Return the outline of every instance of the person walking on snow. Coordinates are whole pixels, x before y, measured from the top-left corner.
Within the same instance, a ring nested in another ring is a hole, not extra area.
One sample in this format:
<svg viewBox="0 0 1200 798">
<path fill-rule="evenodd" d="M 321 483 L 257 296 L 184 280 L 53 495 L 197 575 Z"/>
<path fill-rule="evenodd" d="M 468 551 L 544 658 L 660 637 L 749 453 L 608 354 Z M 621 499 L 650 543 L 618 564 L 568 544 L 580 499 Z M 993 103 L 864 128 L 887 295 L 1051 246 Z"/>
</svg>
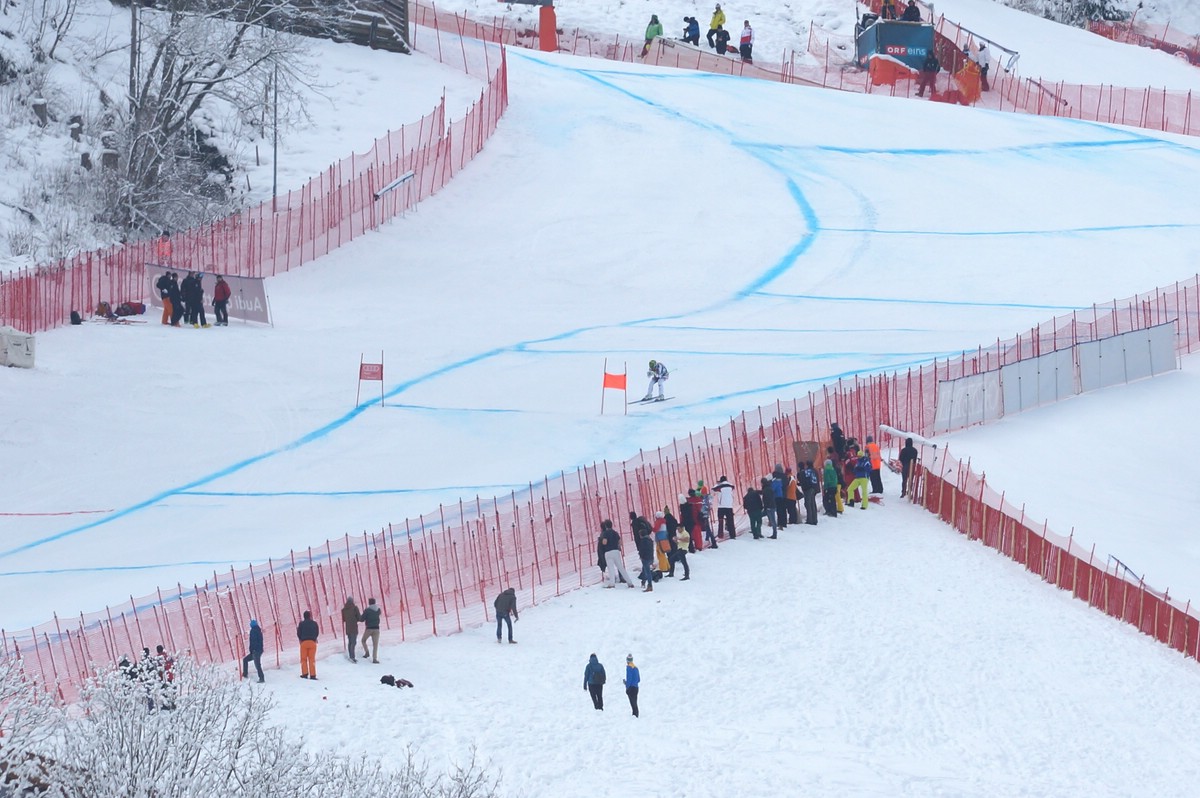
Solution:
<svg viewBox="0 0 1200 798">
<path fill-rule="evenodd" d="M 623 682 L 626 688 L 626 692 L 631 706 L 633 717 L 639 717 L 638 704 L 638 696 L 640 681 L 640 673 L 633 659 L 632 654 L 629 654 L 626 659 L 626 674 Z"/>
<path fill-rule="evenodd" d="M 353 663 L 357 663 L 356 650 L 358 635 L 358 625 L 361 620 L 361 614 L 352 596 L 347 598 L 341 612 L 347 648 L 346 648 L 349 659 Z"/>
<path fill-rule="evenodd" d="M 253 662 L 255 666 L 259 683 L 263 683 L 265 679 L 263 670 L 261 666 L 261 659 L 264 649 L 263 633 L 256 620 L 252 619 L 250 623 L 247 655 L 242 659 L 242 679 L 248 678 L 248 671 L 249 663 Z"/>
<path fill-rule="evenodd" d="M 730 541 L 736 537 L 734 521 L 734 499 L 736 488 L 728 481 L 726 476 L 722 475 L 717 484 L 713 486 L 713 491 L 717 497 L 717 538 L 723 538 L 727 534 Z"/>
<path fill-rule="evenodd" d="M 605 575 L 605 588 L 615 588 L 618 578 L 624 579 L 630 589 L 634 587 L 624 565 L 621 554 L 619 536 L 615 531 L 612 521 L 607 519 L 602 522 L 598 546 L 599 552 L 606 564 Z"/>
<path fill-rule="evenodd" d="M 666 381 L 669 377 L 669 372 L 665 364 L 652 358 L 649 363 L 647 375 L 650 380 L 646 394 L 641 401 L 648 401 L 652 399 L 652 395 L 656 385 L 658 394 L 656 401 L 662 401 L 665 399 L 664 392 L 664 386 Z"/>
<path fill-rule="evenodd" d="M 711 49 L 715 48 L 714 37 L 719 30 L 722 30 L 726 20 L 726 16 L 718 2 L 710 21 L 710 28 L 707 33 L 706 38 L 708 45 Z M 724 55 L 724 49 L 718 49 L 718 53 Z"/>
<path fill-rule="evenodd" d="M 375 598 L 369 598 L 367 607 L 362 610 L 361 618 L 365 628 L 362 635 L 363 657 L 367 657 L 370 652 L 372 663 L 379 663 L 378 654 L 380 635 L 381 608 L 377 605 Z M 368 651 L 368 641 L 372 642 L 369 652 Z"/>
<path fill-rule="evenodd" d="M 912 466 L 918 458 L 918 452 L 913 443 L 913 438 L 908 437 L 905 442 L 906 446 L 901 449 L 899 456 L 901 467 L 902 487 L 901 494 L 901 498 L 907 495 Z"/>
<path fill-rule="evenodd" d="M 752 63 L 752 51 L 754 36 L 753 30 L 748 20 L 744 20 L 744 26 L 740 36 L 739 49 L 739 53 L 743 62 L 748 63 Z"/>
<path fill-rule="evenodd" d="M 516 607 L 515 588 L 509 587 L 498 595 L 494 602 L 497 623 L 496 630 L 497 644 L 501 643 L 502 624 L 507 624 L 508 641 L 511 645 L 517 643 L 513 638 L 513 620 L 520 620 Z"/>
<path fill-rule="evenodd" d="M 319 625 L 312 617 L 311 611 L 306 610 L 303 614 L 303 620 L 297 625 L 297 636 L 300 644 L 301 678 L 306 679 L 317 680 L 315 662 L 318 638 L 320 631 Z"/>
<path fill-rule="evenodd" d="M 763 499 L 761 493 L 751 485 L 742 498 L 743 507 L 749 519 L 750 533 L 753 539 L 762 539 L 762 521 L 764 513 Z"/>
<path fill-rule="evenodd" d="M 594 652 L 590 657 L 584 673 L 584 689 L 589 692 L 595 710 L 603 710 L 603 689 L 606 679 L 604 667 L 598 660 L 597 656 Z"/>
<path fill-rule="evenodd" d="M 642 59 L 646 57 L 654 39 L 663 35 L 663 28 L 656 14 L 652 15 L 645 34 L 645 43 L 641 55 Z"/>
</svg>

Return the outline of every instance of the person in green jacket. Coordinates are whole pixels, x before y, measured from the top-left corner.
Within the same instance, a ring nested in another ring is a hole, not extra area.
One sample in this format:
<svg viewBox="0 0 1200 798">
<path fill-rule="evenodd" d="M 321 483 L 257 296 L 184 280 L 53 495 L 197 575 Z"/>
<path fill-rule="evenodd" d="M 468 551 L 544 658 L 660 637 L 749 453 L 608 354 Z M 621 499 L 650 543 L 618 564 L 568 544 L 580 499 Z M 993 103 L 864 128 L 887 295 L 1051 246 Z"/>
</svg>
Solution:
<svg viewBox="0 0 1200 798">
<path fill-rule="evenodd" d="M 837 517 L 837 507 L 836 498 L 839 487 L 838 475 L 832 459 L 825 459 L 822 478 L 823 492 L 823 504 L 826 516 Z"/>
<path fill-rule="evenodd" d="M 652 16 L 645 33 L 645 44 L 640 57 L 644 58 L 647 56 L 653 40 L 657 37 L 663 36 L 663 28 L 656 14 Z"/>
</svg>

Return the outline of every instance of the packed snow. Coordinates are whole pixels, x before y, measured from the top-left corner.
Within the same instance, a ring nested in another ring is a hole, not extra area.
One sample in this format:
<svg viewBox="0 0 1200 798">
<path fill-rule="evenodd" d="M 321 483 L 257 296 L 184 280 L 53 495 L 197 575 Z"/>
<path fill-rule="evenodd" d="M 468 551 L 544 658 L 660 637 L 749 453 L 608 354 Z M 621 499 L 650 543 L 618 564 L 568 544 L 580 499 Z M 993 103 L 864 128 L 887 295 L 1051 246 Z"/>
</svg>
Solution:
<svg viewBox="0 0 1200 798">
<path fill-rule="evenodd" d="M 511 107 L 483 152 L 442 192 L 384 229 L 269 284 L 275 326 L 200 330 L 91 324 L 38 336 L 38 369 L 0 371 L 0 444 L 8 456 L 0 512 L 89 514 L 4 516 L 0 625 L 10 630 L 102 606 L 436 509 L 437 503 L 496 492 L 601 459 L 616 460 L 855 373 L 902 369 L 1017 334 L 1046 318 L 1192 275 L 1200 242 L 1188 180 L 1200 154 L 1195 141 L 1142 131 L 509 50 Z M 1200 680 L 1196 664 L 1058 591 L 901 501 L 889 480 L 884 505 L 765 541 L 739 540 L 693 558 L 692 581 L 663 580 L 653 593 L 588 588 L 522 611 L 515 646 L 496 646 L 491 628 L 402 645 L 386 632 L 381 665 L 346 662 L 332 633 L 322 638 L 319 683 L 299 681 L 294 664 L 267 673 L 280 721 L 318 747 L 380 756 L 413 740 L 437 763 L 465 759 L 471 746 L 503 773 L 506 792 L 529 795 L 962 795 L 1191 795 L 1198 774 L 1193 739 Z M 1194 363 L 1179 373 L 1062 402 L 948 438 L 953 451 L 1064 534 L 1145 569 L 1150 583 L 1181 596 L 1197 563 L 1186 536 L 1196 505 L 1175 481 L 1145 483 L 1160 465 L 1157 433 L 1187 451 L 1178 420 L 1194 402 Z M 673 403 L 598 416 L 600 373 L 605 358 L 639 378 L 650 356 L 670 365 Z M 383 351 L 388 407 L 353 408 L 357 362 Z M 590 652 L 607 666 L 606 711 L 597 713 L 579 687 Z M 619 684 L 626 653 L 642 668 L 641 718 L 631 718 Z M 384 672 L 413 681 L 412 691 L 379 685 Z"/>
</svg>

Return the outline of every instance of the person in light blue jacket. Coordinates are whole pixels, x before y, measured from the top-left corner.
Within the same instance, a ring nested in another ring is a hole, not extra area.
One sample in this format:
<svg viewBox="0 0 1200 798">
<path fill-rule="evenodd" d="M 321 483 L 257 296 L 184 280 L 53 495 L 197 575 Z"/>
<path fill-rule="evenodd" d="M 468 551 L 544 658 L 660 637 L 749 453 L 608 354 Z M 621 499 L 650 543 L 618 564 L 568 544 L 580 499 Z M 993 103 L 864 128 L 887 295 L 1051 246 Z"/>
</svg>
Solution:
<svg viewBox="0 0 1200 798">
<path fill-rule="evenodd" d="M 638 668 L 634 663 L 632 654 L 629 654 L 626 659 L 626 673 L 624 681 L 626 691 L 632 710 L 633 717 L 639 717 L 638 702 L 638 696 L 640 681 L 640 673 Z"/>
</svg>

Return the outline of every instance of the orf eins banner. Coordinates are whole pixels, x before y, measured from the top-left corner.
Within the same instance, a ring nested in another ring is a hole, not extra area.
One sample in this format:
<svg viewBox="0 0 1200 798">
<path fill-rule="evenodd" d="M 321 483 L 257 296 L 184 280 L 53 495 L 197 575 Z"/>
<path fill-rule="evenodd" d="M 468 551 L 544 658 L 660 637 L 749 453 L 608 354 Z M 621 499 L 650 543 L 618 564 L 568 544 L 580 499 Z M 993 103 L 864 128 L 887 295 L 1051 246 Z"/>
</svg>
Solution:
<svg viewBox="0 0 1200 798">
<path fill-rule="evenodd" d="M 231 296 L 227 308 L 230 318 L 267 324 L 271 324 L 264 279 L 229 275 L 224 277 L 231 290 Z M 161 310 L 162 300 L 155 284 L 162 275 L 169 271 L 175 272 L 180 283 L 188 272 L 182 269 L 155 264 L 146 264 L 152 306 Z M 207 313 L 212 307 L 212 290 L 216 280 L 216 274 L 205 273 L 205 278 L 202 282 L 204 290 L 204 304 Z"/>
<path fill-rule="evenodd" d="M 919 71 L 926 56 L 932 51 L 934 43 L 934 30 L 932 24 L 880 20 L 862 34 L 863 44 L 874 53 L 890 56 Z M 860 56 L 864 55 L 860 45 Z"/>
</svg>

